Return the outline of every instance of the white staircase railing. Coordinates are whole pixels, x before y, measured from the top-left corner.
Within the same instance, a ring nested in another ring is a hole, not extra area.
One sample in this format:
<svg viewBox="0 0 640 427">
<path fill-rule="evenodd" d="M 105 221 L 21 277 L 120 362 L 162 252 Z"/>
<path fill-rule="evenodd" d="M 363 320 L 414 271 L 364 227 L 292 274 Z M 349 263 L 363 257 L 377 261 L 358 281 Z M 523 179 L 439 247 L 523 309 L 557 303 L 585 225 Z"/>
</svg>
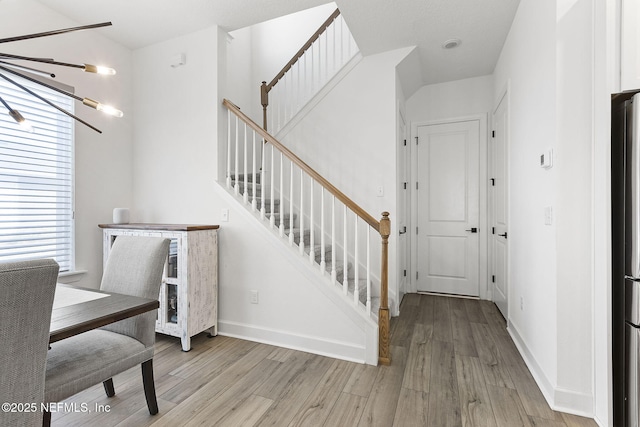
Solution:
<svg viewBox="0 0 640 427">
<path fill-rule="evenodd" d="M 379 363 L 390 364 L 389 340 L 388 283 L 388 239 L 390 232 L 389 213 L 383 212 L 381 220 L 377 220 L 345 195 L 247 116 L 236 105 L 225 99 L 223 103 L 228 111 L 226 159 L 226 187 L 239 198 L 251 210 L 292 247 L 297 246 L 298 252 L 326 278 L 328 285 L 336 285 L 350 300 L 355 309 L 371 313 L 373 306 L 372 300 L 375 290 L 381 301 L 378 311 L 379 347 Z M 374 242 L 373 233 L 380 235 L 382 244 Z"/>
<path fill-rule="evenodd" d="M 261 87 L 261 103 L 263 107 L 263 129 L 269 129 L 271 134 L 275 135 L 349 62 L 359 52 L 358 48 L 338 8 L 336 9 L 277 75 L 269 83 L 263 81 Z M 269 115 L 267 110 L 269 106 Z"/>
</svg>

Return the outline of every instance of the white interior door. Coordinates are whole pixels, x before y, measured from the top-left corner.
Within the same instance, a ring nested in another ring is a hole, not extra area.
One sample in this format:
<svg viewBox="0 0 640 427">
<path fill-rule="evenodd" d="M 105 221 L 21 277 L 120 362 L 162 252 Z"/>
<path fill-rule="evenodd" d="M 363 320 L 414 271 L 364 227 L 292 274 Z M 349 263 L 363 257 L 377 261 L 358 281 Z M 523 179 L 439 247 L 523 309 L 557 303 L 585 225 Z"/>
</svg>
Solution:
<svg viewBox="0 0 640 427">
<path fill-rule="evenodd" d="M 480 120 L 469 120 L 456 122 L 417 126 L 417 189 L 416 193 L 417 209 L 416 281 L 418 291 L 475 296 L 479 296 L 479 232 L 487 232 L 479 229 L 480 147 Z"/>
<path fill-rule="evenodd" d="M 400 303 L 404 294 L 408 292 L 409 257 L 410 255 L 408 227 L 410 211 L 408 192 L 409 192 L 408 186 L 410 166 L 409 148 L 406 137 L 406 123 L 404 118 L 399 110 L 398 117 L 398 175 L 398 192 L 399 198 L 398 221 L 398 260 L 400 281 L 398 299 Z"/>
<path fill-rule="evenodd" d="M 493 115 L 493 122 L 494 130 L 492 134 L 489 151 L 491 166 L 491 184 L 489 193 L 490 215 L 489 221 L 492 227 L 492 233 L 489 240 L 490 250 L 490 257 L 491 281 L 493 300 L 505 318 L 508 319 L 508 180 L 507 166 L 508 152 L 508 118 L 507 97 L 504 95 Z"/>
</svg>

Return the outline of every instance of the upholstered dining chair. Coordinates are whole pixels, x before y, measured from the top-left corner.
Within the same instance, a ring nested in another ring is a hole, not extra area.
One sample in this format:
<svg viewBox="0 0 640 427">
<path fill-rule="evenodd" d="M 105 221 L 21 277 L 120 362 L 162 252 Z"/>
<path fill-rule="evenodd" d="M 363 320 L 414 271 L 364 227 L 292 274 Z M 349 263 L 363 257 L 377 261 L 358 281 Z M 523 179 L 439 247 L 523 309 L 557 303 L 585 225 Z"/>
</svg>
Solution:
<svg viewBox="0 0 640 427">
<path fill-rule="evenodd" d="M 48 259 L 29 261 L 0 263 L 0 403 L 22 405 L 26 404 L 35 405 L 28 408 L 14 407 L 3 408 L 0 412 L 0 426 L 39 426 L 42 422 L 42 414 L 40 406 L 44 402 L 45 363 L 48 346 L 52 307 L 59 267 L 55 261 Z"/>
<path fill-rule="evenodd" d="M 87 388 L 103 382 L 108 397 L 115 395 L 112 377 L 141 363 L 144 390 L 148 408 L 151 415 L 155 415 L 158 411 L 153 375 L 152 361 L 154 353 L 156 312 L 155 310 L 53 343 L 47 357 L 45 384 L 45 402 L 59 402 Z M 154 299 L 158 299 L 164 265 L 168 255 L 169 239 L 156 237 L 128 236 L 118 236 L 112 246 L 104 271 L 100 289 L 105 291 Z M 45 414 L 43 425 L 47 426 L 50 422 L 50 414 Z"/>
</svg>

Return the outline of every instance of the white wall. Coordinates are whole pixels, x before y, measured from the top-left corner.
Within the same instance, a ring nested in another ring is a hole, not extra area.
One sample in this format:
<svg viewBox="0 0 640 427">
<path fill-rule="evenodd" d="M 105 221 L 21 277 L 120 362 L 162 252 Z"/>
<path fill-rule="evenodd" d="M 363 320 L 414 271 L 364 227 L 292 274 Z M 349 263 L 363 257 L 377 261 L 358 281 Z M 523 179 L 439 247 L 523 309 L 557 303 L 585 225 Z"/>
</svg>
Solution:
<svg viewBox="0 0 640 427">
<path fill-rule="evenodd" d="M 522 0 L 494 73 L 495 78 L 494 107 L 506 89 L 508 89 L 510 127 L 509 172 L 509 327 L 518 342 L 525 347 L 521 349 L 542 390 L 549 396 L 557 376 L 556 251 L 556 226 L 544 226 L 544 206 L 554 206 L 558 165 L 549 171 L 539 168 L 539 155 L 547 148 L 556 149 L 555 28 L 555 3 Z M 524 310 L 519 309 L 522 297 Z"/>
<path fill-rule="evenodd" d="M 230 198 L 216 183 L 219 165 L 218 141 L 223 141 L 227 117 L 220 102 L 238 89 L 227 83 L 228 49 L 227 34 L 215 27 L 206 29 L 134 51 L 135 108 L 136 112 L 135 147 L 133 155 L 134 187 L 132 221 L 140 222 L 220 224 L 219 241 L 219 333 L 359 361 L 365 361 L 365 330 L 368 326 L 362 318 L 345 311 L 320 289 L 308 273 L 308 264 L 286 256 L 287 247 L 282 244 L 245 212 L 245 208 Z M 175 53 L 186 53 L 186 66 L 170 68 L 168 61 Z M 258 290 L 260 304 L 250 304 L 250 290 Z M 220 222 L 221 209 L 229 209 L 229 222 Z"/>
<path fill-rule="evenodd" d="M 593 124 L 594 69 L 593 48 L 593 0 L 557 0 L 556 44 L 557 156 L 556 208 L 557 216 L 557 342 L 558 354 L 555 404 L 560 408 L 567 407 L 593 413 L 593 260 L 593 210 L 592 153 L 594 145 Z"/>
<path fill-rule="evenodd" d="M 543 392 L 554 408 L 589 415 L 593 414 L 592 269 L 592 147 L 593 92 L 592 25 L 592 0 L 544 2 L 522 0 L 495 70 L 495 100 L 508 88 L 510 125 L 509 258 L 509 329 Z M 539 155 L 548 148 L 554 149 L 554 167 L 548 171 L 538 167 Z M 553 206 L 554 225 L 544 226 L 545 206 Z"/>
<path fill-rule="evenodd" d="M 450 82 L 423 86 L 407 100 L 407 116 L 409 122 L 424 121 L 431 121 L 441 119 L 447 119 L 478 114 L 490 114 L 494 107 L 493 103 L 494 99 L 493 76 L 489 75 Z"/>
<path fill-rule="evenodd" d="M 132 128 L 134 123 L 130 51 L 91 30 L 68 34 L 4 44 L 4 52 L 43 57 L 51 57 L 64 62 L 102 64 L 114 67 L 118 73 L 110 78 L 63 67 L 39 67 L 53 70 L 59 81 L 75 87 L 76 94 L 119 107 L 124 113 L 124 117 L 120 119 L 109 117 L 76 103 L 76 115 L 104 131 L 101 135 L 76 122 L 75 141 L 75 214 L 76 270 L 86 270 L 86 274 L 66 278 L 61 281 L 74 282 L 80 286 L 98 287 L 102 276 L 102 233 L 96 224 L 112 222 L 112 208 L 132 206 Z M 31 0 L 3 0 L 0 4 L 0 37 L 14 36 L 81 25 Z M 107 31 L 117 31 L 116 25 Z"/>
</svg>

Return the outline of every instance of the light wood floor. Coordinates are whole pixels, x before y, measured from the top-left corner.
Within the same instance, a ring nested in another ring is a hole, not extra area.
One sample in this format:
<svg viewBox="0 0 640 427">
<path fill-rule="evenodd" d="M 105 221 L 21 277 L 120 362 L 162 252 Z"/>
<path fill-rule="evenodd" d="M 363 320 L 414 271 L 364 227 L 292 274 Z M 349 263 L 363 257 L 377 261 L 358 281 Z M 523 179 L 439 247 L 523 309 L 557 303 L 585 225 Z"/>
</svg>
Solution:
<svg viewBox="0 0 640 427">
<path fill-rule="evenodd" d="M 392 366 L 374 367 L 221 336 L 209 339 L 203 333 L 192 340 L 192 350 L 187 353 L 180 351 L 179 339 L 158 335 L 154 369 L 160 413 L 152 418 L 147 411 L 139 369 L 134 369 L 114 378 L 116 397 L 106 398 L 102 385 L 86 390 L 65 402 L 85 405 L 90 412 L 53 413 L 53 426 L 213 426 L 437 426 L 568 426 L 597 426 L 593 420 L 552 411 L 547 404 L 506 331 L 504 320 L 491 302 L 411 294 L 404 297 L 401 317 L 392 319 Z M 94 413 L 96 405 L 109 405 L 110 413 Z"/>
</svg>

